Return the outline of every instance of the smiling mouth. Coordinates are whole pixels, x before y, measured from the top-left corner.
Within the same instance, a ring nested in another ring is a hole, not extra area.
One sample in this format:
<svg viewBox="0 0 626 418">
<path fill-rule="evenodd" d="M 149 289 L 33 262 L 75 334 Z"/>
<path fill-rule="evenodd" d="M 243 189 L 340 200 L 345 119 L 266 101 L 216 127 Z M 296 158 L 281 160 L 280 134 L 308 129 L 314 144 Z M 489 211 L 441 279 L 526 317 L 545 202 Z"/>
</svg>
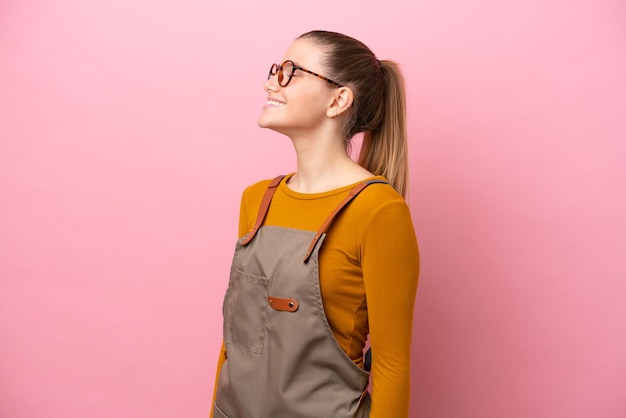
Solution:
<svg viewBox="0 0 626 418">
<path fill-rule="evenodd" d="M 268 100 L 267 102 L 267 106 L 277 107 L 281 107 L 285 105 L 285 103 L 274 100 Z"/>
</svg>

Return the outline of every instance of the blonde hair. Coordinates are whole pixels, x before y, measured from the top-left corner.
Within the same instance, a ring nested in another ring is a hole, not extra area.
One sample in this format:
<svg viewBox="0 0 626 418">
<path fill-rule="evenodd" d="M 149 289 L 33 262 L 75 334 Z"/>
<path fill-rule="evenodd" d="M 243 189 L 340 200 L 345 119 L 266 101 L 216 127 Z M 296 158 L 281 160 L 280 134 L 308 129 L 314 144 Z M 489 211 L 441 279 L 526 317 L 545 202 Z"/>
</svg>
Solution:
<svg viewBox="0 0 626 418">
<path fill-rule="evenodd" d="M 371 50 L 361 42 L 348 36 L 334 32 L 322 31 L 312 31 L 304 34 L 298 38 L 311 39 L 326 49 L 327 53 L 322 61 L 330 78 L 352 89 L 354 96 L 354 101 L 345 125 L 343 135 L 347 145 L 357 133 L 363 132 L 363 143 L 357 160 L 360 165 L 374 174 L 384 176 L 405 199 L 408 187 L 408 156 L 406 118 L 406 97 L 404 81 L 399 67 L 395 62 L 386 60 L 379 61 Z"/>
</svg>

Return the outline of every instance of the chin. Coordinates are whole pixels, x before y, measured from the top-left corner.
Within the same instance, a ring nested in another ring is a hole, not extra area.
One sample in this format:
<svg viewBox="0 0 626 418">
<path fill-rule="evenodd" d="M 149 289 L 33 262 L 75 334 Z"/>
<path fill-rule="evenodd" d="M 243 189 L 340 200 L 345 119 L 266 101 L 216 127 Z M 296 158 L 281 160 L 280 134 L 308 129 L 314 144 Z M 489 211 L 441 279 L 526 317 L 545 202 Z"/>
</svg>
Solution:
<svg viewBox="0 0 626 418">
<path fill-rule="evenodd" d="M 268 116 L 265 112 L 262 112 L 259 116 L 257 120 L 257 123 L 259 127 L 264 128 L 271 128 L 273 124 L 272 122 L 272 118 Z"/>
<path fill-rule="evenodd" d="M 267 119 L 262 116 L 257 119 L 257 125 L 262 128 L 271 129 L 280 132 L 280 128 L 277 124 L 272 121 Z"/>
<path fill-rule="evenodd" d="M 277 133 L 289 136 L 287 130 L 281 128 L 281 127 L 274 124 L 269 123 L 258 120 L 257 123 L 260 128 L 267 129 L 271 130 Z"/>
<path fill-rule="evenodd" d="M 262 128 L 267 128 L 269 127 L 266 121 L 264 121 L 262 117 L 259 117 L 257 120 L 257 125 Z"/>
<path fill-rule="evenodd" d="M 293 126 L 291 126 L 280 118 L 271 117 L 274 115 L 268 115 L 264 113 L 260 114 L 257 120 L 257 124 L 260 128 L 269 129 L 281 134 L 289 136 L 289 132 L 292 130 Z"/>
</svg>

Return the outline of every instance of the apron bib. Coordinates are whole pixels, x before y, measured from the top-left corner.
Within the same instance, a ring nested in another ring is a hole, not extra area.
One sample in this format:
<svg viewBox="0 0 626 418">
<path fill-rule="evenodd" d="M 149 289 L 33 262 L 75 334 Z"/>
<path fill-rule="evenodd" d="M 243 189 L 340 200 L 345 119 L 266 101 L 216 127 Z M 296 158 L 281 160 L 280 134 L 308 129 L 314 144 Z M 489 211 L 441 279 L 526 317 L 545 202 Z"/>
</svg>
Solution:
<svg viewBox="0 0 626 418">
<path fill-rule="evenodd" d="M 255 226 L 250 233 L 238 240 L 231 268 L 230 278 L 223 305 L 224 331 L 227 359 L 221 368 L 215 403 L 214 416 L 221 418 L 365 418 L 369 417 L 370 401 L 368 390 L 369 373 L 357 366 L 345 353 L 335 339 L 324 312 L 319 281 L 319 251 L 332 220 L 358 193 L 370 184 L 385 182 L 378 180 L 358 184 L 329 216 L 317 232 L 273 226 L 261 226 L 282 175 L 270 184 L 262 201 Z"/>
</svg>

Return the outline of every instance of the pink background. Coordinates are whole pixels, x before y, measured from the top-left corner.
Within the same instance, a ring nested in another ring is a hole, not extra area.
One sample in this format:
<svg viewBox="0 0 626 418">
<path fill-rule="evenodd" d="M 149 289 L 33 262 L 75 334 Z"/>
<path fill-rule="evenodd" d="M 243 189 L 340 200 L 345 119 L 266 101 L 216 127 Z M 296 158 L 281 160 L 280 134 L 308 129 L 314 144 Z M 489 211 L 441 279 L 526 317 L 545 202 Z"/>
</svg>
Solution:
<svg viewBox="0 0 626 418">
<path fill-rule="evenodd" d="M 261 87 L 270 64 L 280 59 L 292 38 L 315 27 L 341 31 L 365 41 L 380 57 L 400 61 L 408 80 L 411 145 L 411 207 L 421 248 L 423 265 L 415 313 L 411 418 L 519 418 L 523 417 L 618 418 L 626 417 L 626 221 L 626 52 L 626 4 L 619 0 L 539 1 L 497 0 L 257 2 L 155 1 L 3 0 L 0 4 L 0 416 L 4 418 L 207 417 L 221 335 L 221 303 L 236 235 L 239 198 L 245 184 L 295 169 L 289 140 L 255 126 L 265 95 Z"/>
</svg>

